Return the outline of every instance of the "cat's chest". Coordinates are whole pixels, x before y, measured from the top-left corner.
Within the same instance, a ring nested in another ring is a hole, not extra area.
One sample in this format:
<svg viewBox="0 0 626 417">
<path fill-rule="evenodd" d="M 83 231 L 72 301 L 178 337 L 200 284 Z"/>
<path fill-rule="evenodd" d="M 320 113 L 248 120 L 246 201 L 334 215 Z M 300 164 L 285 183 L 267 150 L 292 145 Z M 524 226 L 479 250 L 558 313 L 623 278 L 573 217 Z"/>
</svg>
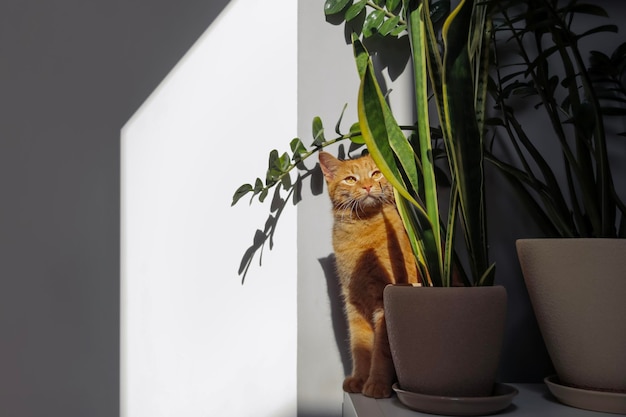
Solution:
<svg viewBox="0 0 626 417">
<path fill-rule="evenodd" d="M 336 253 L 354 256 L 364 252 L 373 251 L 377 252 L 387 246 L 388 237 L 393 231 L 392 226 L 381 216 L 377 216 L 377 218 L 365 220 L 361 219 L 335 222 L 333 229 L 333 245 Z"/>
</svg>

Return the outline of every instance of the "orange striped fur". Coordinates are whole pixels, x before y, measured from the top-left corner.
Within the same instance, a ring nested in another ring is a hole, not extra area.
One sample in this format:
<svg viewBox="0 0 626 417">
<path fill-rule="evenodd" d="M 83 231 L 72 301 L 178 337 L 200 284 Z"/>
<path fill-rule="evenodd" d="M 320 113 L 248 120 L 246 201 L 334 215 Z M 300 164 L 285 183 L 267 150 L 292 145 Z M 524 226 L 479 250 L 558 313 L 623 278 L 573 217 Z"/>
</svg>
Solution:
<svg viewBox="0 0 626 417">
<path fill-rule="evenodd" d="M 349 327 L 352 362 L 352 374 L 344 379 L 343 388 L 345 392 L 359 392 L 374 398 L 390 397 L 395 376 L 388 341 L 383 308 L 383 290 L 386 285 L 394 283 L 414 283 L 419 281 L 413 253 L 401 219 L 396 209 L 392 186 L 385 179 L 370 156 L 365 156 L 357 159 L 342 161 L 326 152 L 320 152 L 319 159 L 333 207 L 334 222 L 332 235 L 338 275 L 340 280 Z"/>
</svg>

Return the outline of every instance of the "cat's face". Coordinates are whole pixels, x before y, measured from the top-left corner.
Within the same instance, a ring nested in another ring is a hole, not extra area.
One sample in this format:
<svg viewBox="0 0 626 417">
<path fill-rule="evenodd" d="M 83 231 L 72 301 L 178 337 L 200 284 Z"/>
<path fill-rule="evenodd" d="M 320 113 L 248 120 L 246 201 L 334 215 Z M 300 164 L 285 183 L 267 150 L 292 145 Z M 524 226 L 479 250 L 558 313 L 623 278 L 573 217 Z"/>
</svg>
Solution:
<svg viewBox="0 0 626 417">
<path fill-rule="evenodd" d="M 341 161 L 330 154 L 325 152 L 319 152 L 320 164 L 327 183 L 330 198 L 335 208 L 345 210 L 359 214 L 363 214 L 380 209 L 384 204 L 394 204 L 393 188 L 384 177 L 370 156 L 366 156 L 352 160 Z"/>
</svg>

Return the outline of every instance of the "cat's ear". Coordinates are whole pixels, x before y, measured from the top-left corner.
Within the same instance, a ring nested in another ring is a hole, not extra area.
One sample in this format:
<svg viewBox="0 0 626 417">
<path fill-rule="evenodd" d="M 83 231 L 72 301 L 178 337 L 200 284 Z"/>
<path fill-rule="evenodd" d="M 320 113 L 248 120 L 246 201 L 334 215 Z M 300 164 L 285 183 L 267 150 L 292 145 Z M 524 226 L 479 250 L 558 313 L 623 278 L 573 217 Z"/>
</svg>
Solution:
<svg viewBox="0 0 626 417">
<path fill-rule="evenodd" d="M 327 181 L 331 181 L 334 178 L 337 168 L 341 162 L 341 161 L 336 158 L 328 152 L 319 152 L 319 156 L 320 166 L 322 170 L 324 176 Z"/>
</svg>

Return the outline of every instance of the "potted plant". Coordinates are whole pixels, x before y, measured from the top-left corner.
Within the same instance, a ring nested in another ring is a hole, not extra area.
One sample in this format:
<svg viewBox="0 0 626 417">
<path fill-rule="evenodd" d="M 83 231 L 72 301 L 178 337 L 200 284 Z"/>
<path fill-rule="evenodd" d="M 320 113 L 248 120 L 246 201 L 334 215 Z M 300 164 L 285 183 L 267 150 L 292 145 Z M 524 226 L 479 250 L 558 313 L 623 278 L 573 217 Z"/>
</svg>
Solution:
<svg viewBox="0 0 626 417">
<path fill-rule="evenodd" d="M 524 277 L 538 322 L 557 375 L 545 378 L 549 388 L 563 403 L 593 410 L 626 413 L 626 325 L 623 302 L 626 291 L 626 209 L 622 183 L 621 190 L 616 188 L 612 173 L 611 160 L 625 144 L 621 136 L 609 130 L 609 117 L 626 115 L 623 105 L 626 94 L 623 79 L 626 58 L 624 45 L 620 45 L 610 57 L 598 51 L 591 51 L 591 66 L 586 64 L 580 44 L 586 38 L 604 32 L 617 32 L 617 27 L 611 24 L 575 29 L 581 15 L 608 16 L 605 10 L 596 5 L 542 0 L 525 3 L 500 2 L 497 43 L 517 57 L 508 65 L 498 64 L 493 96 L 500 116 L 490 120 L 496 129 L 494 147 L 506 139 L 515 159 L 506 159 L 488 150 L 487 157 L 510 181 L 520 198 L 543 232 L 542 238 L 517 240 L 517 249 Z M 527 131 L 519 114 L 530 109 L 534 121 L 544 120 L 539 137 Z"/>
<path fill-rule="evenodd" d="M 462 1 L 442 22 L 443 50 L 438 42 L 429 4 L 405 2 L 403 11 L 410 41 L 417 113 L 415 134 L 407 137 L 395 121 L 376 79 L 374 70 L 361 43 L 355 38 L 355 52 L 361 83 L 358 99 L 359 124 L 362 137 L 379 168 L 395 188 L 397 205 L 404 222 L 423 276 L 428 278 L 428 289 L 388 285 L 384 294 L 386 320 L 393 360 L 398 378 L 397 392 L 401 400 L 423 411 L 455 412 L 450 409 L 429 410 L 424 408 L 430 397 L 489 397 L 493 395 L 506 310 L 506 296 L 503 286 L 493 286 L 495 270 L 488 258 L 483 164 L 484 100 L 489 59 L 490 26 L 487 5 Z M 440 149 L 450 178 L 449 201 L 442 207 L 434 156 Z M 429 96 L 435 96 L 436 117 L 429 115 Z M 433 139 L 433 127 L 437 127 L 442 136 L 439 142 Z M 376 21 L 377 8 L 364 21 Z M 456 324 L 472 333 L 461 336 Z M 432 362 L 434 357 L 447 358 L 440 362 Z M 395 19 L 388 6 L 389 20 Z M 465 288 L 451 288 L 456 282 Z M 467 260 L 467 267 L 460 261 L 461 257 Z M 455 340 L 465 340 L 460 346 Z M 442 145 L 438 149 L 432 143 Z"/>
<path fill-rule="evenodd" d="M 396 203 L 409 237 L 419 269 L 426 282 L 425 287 L 387 286 L 384 293 L 386 319 L 393 359 L 399 383 L 396 392 L 404 403 L 419 410 L 453 414 L 470 405 L 458 400 L 469 397 L 482 397 L 481 408 L 475 413 L 494 412 L 508 406 L 515 391 L 495 384 L 506 314 L 506 292 L 504 287 L 494 285 L 495 269 L 488 256 L 483 163 L 484 159 L 485 103 L 490 56 L 491 22 L 487 4 L 475 1 L 462 1 L 451 11 L 448 1 L 374 1 L 326 0 L 325 14 L 340 16 L 360 29 L 352 36 L 357 73 L 361 81 L 358 96 L 358 121 L 347 134 L 341 132 L 337 122 L 336 138 L 327 140 L 319 119 L 313 121 L 314 140 L 310 150 L 298 138 L 291 141 L 291 154 L 271 151 L 266 179 L 241 186 L 234 195 L 233 204 L 249 193 L 263 201 L 274 187 L 273 205 L 278 213 L 258 235 L 248 254 L 253 254 L 271 239 L 275 222 L 288 198 L 297 197 L 302 177 L 311 173 L 307 170 L 293 182 L 289 174 L 306 158 L 328 145 L 349 138 L 358 146 L 364 143 L 380 170 L 395 189 Z M 371 36 L 400 35 L 408 36 L 413 71 L 416 124 L 406 130 L 397 123 L 377 79 L 377 73 L 363 39 Z M 239 270 L 245 274 L 250 259 L 248 255 Z M 429 111 L 430 95 L 434 96 L 435 112 Z M 432 406 L 433 398 L 443 399 L 443 403 Z M 281 195 L 281 189 L 288 192 L 287 199 Z"/>
</svg>

